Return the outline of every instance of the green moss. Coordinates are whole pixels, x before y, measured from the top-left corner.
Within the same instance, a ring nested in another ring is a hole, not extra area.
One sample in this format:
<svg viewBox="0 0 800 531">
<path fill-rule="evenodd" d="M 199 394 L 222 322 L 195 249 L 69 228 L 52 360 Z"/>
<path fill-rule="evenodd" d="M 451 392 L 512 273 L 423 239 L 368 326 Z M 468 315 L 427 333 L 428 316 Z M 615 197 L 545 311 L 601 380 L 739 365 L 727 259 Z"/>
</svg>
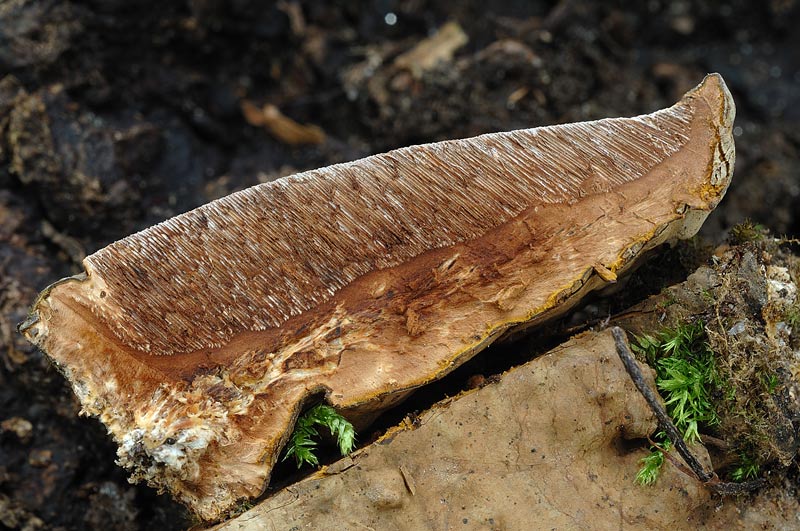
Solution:
<svg viewBox="0 0 800 531">
<path fill-rule="evenodd" d="M 663 440 L 659 447 L 651 446 L 651 453 L 640 460 L 641 467 L 637 474 L 635 479 L 640 485 L 647 486 L 654 484 L 658 478 L 662 467 L 665 461 L 664 452 L 670 451 L 671 447 L 670 441 L 664 438 L 662 432 L 655 438 Z"/>
<path fill-rule="evenodd" d="M 631 348 L 657 371 L 657 388 L 668 404 L 668 412 L 687 439 L 696 439 L 700 433 L 711 435 L 725 443 L 713 454 L 714 466 L 721 467 L 718 472 L 729 480 L 754 478 L 767 465 L 772 471 L 789 466 L 796 458 L 795 437 L 798 406 L 791 394 L 794 362 L 792 354 L 800 344 L 800 302 L 795 302 L 789 307 L 777 304 L 765 304 L 769 288 L 764 274 L 765 260 L 769 257 L 772 264 L 787 268 L 794 283 L 800 279 L 800 261 L 779 249 L 775 239 L 765 236 L 764 228 L 750 224 L 739 228 L 738 238 L 758 241 L 731 248 L 712 262 L 707 270 L 692 280 L 664 291 L 660 300 L 669 300 L 670 312 L 653 312 L 671 328 L 638 336 Z M 785 322 L 793 330 L 787 345 L 768 334 L 767 323 Z M 649 318 L 634 328 L 651 327 L 659 321 Z M 656 467 L 649 461 L 642 464 L 650 470 L 642 476 L 647 479 Z M 678 302 L 673 302 L 667 291 L 674 292 Z M 695 323 L 685 324 L 685 319 L 693 319 Z M 744 229 L 755 231 L 748 236 Z"/>
<path fill-rule="evenodd" d="M 318 443 L 315 439 L 319 434 L 316 427 L 321 426 L 327 427 L 331 435 L 336 439 L 341 455 L 347 455 L 353 450 L 355 439 L 355 433 L 353 425 L 329 406 L 321 404 L 310 409 L 297 420 L 294 431 L 287 446 L 283 461 L 294 456 L 298 469 L 304 464 L 315 466 L 319 465 L 318 457 L 314 453 Z"/>
<path fill-rule="evenodd" d="M 745 453 L 740 453 L 740 459 L 739 464 L 732 469 L 730 473 L 730 480 L 736 482 L 741 482 L 757 478 L 760 471 L 760 467 L 755 458 Z"/>
<path fill-rule="evenodd" d="M 632 348 L 656 369 L 656 385 L 665 401 L 667 411 L 676 427 L 687 441 L 692 442 L 700 440 L 700 427 L 714 426 L 720 423 L 712 397 L 722 389 L 714 354 L 709 346 L 703 322 L 697 322 L 677 326 L 654 335 L 637 336 Z M 643 465 L 637 476 L 637 482 L 644 484 L 653 484 L 664 459 L 655 455 L 656 450 L 643 460 Z"/>
<path fill-rule="evenodd" d="M 658 304 L 659 308 L 665 309 L 671 306 L 677 302 L 674 293 L 669 288 L 665 288 L 661 290 L 662 300 Z"/>
<path fill-rule="evenodd" d="M 719 423 L 719 419 L 712 403 L 710 395 L 716 373 L 713 367 L 713 355 L 709 358 L 699 359 L 684 359 L 674 356 L 658 360 L 658 370 L 657 387 L 662 392 L 668 412 L 677 428 L 681 431 L 687 441 L 692 442 L 700 440 L 699 425 L 713 426 Z"/>
<path fill-rule="evenodd" d="M 789 307 L 786 312 L 784 318 L 786 323 L 791 326 L 793 330 L 797 330 L 799 333 L 798 327 L 800 327 L 800 303 L 796 302 L 796 303 Z"/>
<path fill-rule="evenodd" d="M 713 304 L 717 301 L 716 300 L 711 290 L 707 289 L 703 289 L 701 293 L 703 300 L 708 304 Z"/>
<path fill-rule="evenodd" d="M 768 235 L 768 231 L 763 225 L 755 223 L 748 219 L 745 220 L 745 221 L 731 228 L 729 236 L 730 242 L 737 245 L 749 242 L 758 242 L 763 240 Z"/>
<path fill-rule="evenodd" d="M 780 380 L 777 374 L 762 374 L 762 380 L 766 389 L 769 394 L 774 393 L 780 385 Z"/>
</svg>

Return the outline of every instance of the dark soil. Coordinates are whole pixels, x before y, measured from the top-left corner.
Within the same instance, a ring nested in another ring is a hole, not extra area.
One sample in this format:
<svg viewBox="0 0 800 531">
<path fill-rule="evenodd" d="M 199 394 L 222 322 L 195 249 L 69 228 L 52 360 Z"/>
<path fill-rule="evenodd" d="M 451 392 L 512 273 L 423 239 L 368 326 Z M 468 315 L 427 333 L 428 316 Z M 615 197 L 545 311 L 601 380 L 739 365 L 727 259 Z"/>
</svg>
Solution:
<svg viewBox="0 0 800 531">
<path fill-rule="evenodd" d="M 0 0 L 0 417 L 0 524 L 13 529 L 179 529 L 189 524 L 181 507 L 145 487 L 128 485 L 124 471 L 114 465 L 115 448 L 97 421 L 77 417 L 79 406 L 61 375 L 13 330 L 41 289 L 60 277 L 78 272 L 82 257 L 118 238 L 238 189 L 299 171 L 353 159 L 404 145 L 510 129 L 649 112 L 670 105 L 711 71 L 722 72 L 738 105 L 736 175 L 728 196 L 703 229 L 704 238 L 719 244 L 731 226 L 748 217 L 778 233 L 800 236 L 800 32 L 800 8 L 794 0 L 699 2 L 479 1 L 280 2 L 272 6 L 257 0 Z M 456 21 L 470 39 L 451 59 L 415 77 L 393 65 L 394 58 L 450 20 Z M 327 136 L 322 144 L 288 146 L 244 119 L 240 105 L 245 98 L 259 106 L 271 103 L 295 121 L 319 125 Z"/>
</svg>

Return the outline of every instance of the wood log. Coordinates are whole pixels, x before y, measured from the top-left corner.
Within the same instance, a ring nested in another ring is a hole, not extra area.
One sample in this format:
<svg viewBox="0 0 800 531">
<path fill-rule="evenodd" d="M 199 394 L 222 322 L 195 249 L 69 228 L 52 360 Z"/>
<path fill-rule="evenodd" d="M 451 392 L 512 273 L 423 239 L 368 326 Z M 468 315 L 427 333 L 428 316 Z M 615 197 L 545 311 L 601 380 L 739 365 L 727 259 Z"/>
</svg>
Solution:
<svg viewBox="0 0 800 531">
<path fill-rule="evenodd" d="M 205 520 L 218 519 L 240 499 L 259 495 L 306 399 L 319 394 L 350 418 L 366 417 L 397 403 L 412 390 L 448 373 L 507 331 L 543 322 L 565 311 L 588 292 L 612 282 L 642 254 L 665 241 L 692 236 L 726 191 L 733 170 L 733 101 L 720 75 L 711 75 L 673 107 L 648 115 L 507 132 L 406 148 L 289 177 L 232 194 L 109 245 L 84 260 L 85 274 L 59 281 L 41 293 L 20 331 L 43 349 L 69 380 L 86 414 L 99 417 L 119 445 L 119 461 L 138 479 L 170 492 Z"/>
</svg>

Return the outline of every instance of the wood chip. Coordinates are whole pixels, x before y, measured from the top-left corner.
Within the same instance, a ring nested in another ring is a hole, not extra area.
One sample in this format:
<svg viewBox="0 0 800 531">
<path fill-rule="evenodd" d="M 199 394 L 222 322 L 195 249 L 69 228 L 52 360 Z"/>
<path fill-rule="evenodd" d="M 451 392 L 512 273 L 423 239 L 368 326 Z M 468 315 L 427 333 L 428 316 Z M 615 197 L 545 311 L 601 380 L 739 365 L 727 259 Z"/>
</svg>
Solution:
<svg viewBox="0 0 800 531">
<path fill-rule="evenodd" d="M 85 274 L 58 282 L 42 293 L 20 331 L 49 355 L 69 380 L 86 413 L 99 417 L 119 444 L 119 462 L 133 471 L 133 478 L 168 490 L 205 520 L 218 519 L 240 499 L 260 495 L 306 398 L 324 392 L 327 401 L 357 423 L 398 402 L 415 388 L 441 377 L 508 331 L 537 324 L 563 313 L 585 294 L 625 272 L 642 253 L 666 241 L 692 236 L 726 191 L 733 170 L 733 102 L 720 76 L 712 75 L 671 108 L 643 116 L 531 129 L 412 147 L 295 175 L 235 193 L 109 245 L 84 259 Z"/>
<path fill-rule="evenodd" d="M 450 61 L 456 51 L 468 42 L 468 37 L 456 22 L 447 22 L 436 33 L 420 42 L 410 50 L 402 54 L 395 59 L 395 66 L 409 70 L 415 78 L 419 79 L 427 71 L 432 69 L 442 62 Z"/>
<path fill-rule="evenodd" d="M 320 144 L 326 140 L 326 136 L 323 130 L 318 126 L 301 124 L 286 116 L 275 106 L 268 104 L 260 108 L 247 100 L 242 100 L 241 109 L 246 121 L 250 124 L 256 126 L 263 126 L 274 137 L 281 142 L 289 145 Z"/>
</svg>

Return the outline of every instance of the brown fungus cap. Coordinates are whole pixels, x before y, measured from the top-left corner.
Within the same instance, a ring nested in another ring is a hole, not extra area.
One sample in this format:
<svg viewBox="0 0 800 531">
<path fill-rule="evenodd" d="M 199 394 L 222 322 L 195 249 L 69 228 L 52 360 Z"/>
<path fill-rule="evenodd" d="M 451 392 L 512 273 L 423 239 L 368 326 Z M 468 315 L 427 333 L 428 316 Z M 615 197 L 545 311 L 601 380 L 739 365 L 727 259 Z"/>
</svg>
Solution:
<svg viewBox="0 0 800 531">
<path fill-rule="evenodd" d="M 720 75 L 711 75 L 673 107 L 648 115 L 530 129 L 411 147 L 296 175 L 235 193 L 109 245 L 84 260 L 86 274 L 60 281 L 43 292 L 20 331 L 44 350 L 69 379 L 86 413 L 99 417 L 119 444 L 119 462 L 151 485 L 168 490 L 205 520 L 218 519 L 241 498 L 260 495 L 306 397 L 323 391 L 328 402 L 352 418 L 366 418 L 405 397 L 409 391 L 448 373 L 509 329 L 536 324 L 564 312 L 589 291 L 613 281 L 643 253 L 662 242 L 692 236 L 725 193 L 733 171 L 733 101 Z"/>
</svg>

